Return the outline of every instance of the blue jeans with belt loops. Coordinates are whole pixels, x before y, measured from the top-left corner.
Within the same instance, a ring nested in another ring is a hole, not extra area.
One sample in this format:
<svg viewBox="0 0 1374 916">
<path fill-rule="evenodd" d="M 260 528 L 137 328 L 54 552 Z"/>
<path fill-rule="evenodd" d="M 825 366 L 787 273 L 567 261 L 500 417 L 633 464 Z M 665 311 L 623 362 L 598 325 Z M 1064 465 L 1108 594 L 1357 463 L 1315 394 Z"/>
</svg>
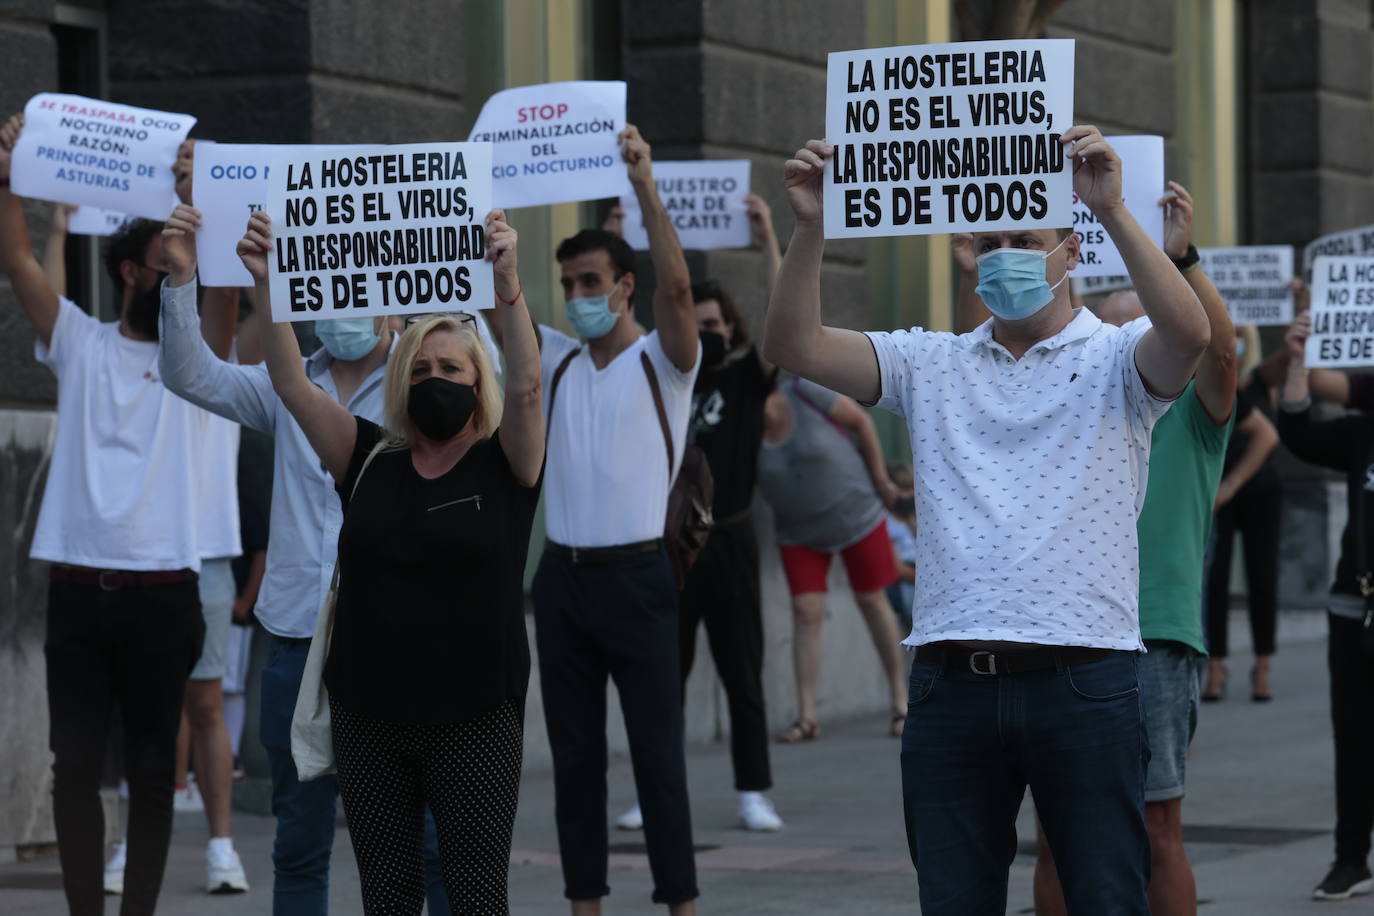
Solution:
<svg viewBox="0 0 1374 916">
<path fill-rule="evenodd" d="M 1096 662 L 1010 675 L 986 675 L 973 672 L 963 656 L 952 653 L 944 664 L 914 663 L 911 670 L 908 717 L 902 739 L 901 760 L 906 827 L 912 861 L 917 869 L 921 910 L 927 916 L 1002 916 L 1006 911 L 1009 867 L 1017 852 L 1016 817 L 1028 786 L 1056 860 L 1070 914 L 1146 916 L 1150 848 L 1144 820 L 1144 785 L 1148 756 L 1135 652 L 1115 652 Z"/>
</svg>

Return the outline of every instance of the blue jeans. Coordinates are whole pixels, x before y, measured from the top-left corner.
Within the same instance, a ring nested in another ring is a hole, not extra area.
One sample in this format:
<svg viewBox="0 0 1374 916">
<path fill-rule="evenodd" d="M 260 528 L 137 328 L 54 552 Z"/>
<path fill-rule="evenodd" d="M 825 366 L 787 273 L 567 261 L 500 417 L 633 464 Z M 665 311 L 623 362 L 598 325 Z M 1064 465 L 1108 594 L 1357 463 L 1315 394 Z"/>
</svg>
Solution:
<svg viewBox="0 0 1374 916">
<path fill-rule="evenodd" d="M 290 727 L 309 646 L 273 638 L 261 684 L 260 738 L 267 752 L 272 777 L 272 810 L 278 821 L 273 850 L 274 875 L 273 916 L 325 916 L 328 906 L 328 877 L 336 820 L 337 779 L 333 774 L 305 782 L 299 781 L 290 748 Z M 425 855 L 427 886 L 427 905 L 430 916 L 452 916 L 444 889 L 432 816 L 426 810 Z"/>
<path fill-rule="evenodd" d="M 1122 652 L 1093 663 L 1015 675 L 988 676 L 974 673 L 953 655 L 945 665 L 915 662 L 911 671 L 908 717 L 902 739 L 901 759 L 906 827 L 911 856 L 918 873 L 921 910 L 925 916 L 1002 916 L 1006 911 L 1008 871 L 1017 849 L 1015 822 L 1026 787 L 1030 788 L 1058 867 L 1069 911 L 1104 916 L 1148 914 L 1149 845 L 1144 820 L 1143 790 L 1148 757 L 1135 654 Z"/>
</svg>

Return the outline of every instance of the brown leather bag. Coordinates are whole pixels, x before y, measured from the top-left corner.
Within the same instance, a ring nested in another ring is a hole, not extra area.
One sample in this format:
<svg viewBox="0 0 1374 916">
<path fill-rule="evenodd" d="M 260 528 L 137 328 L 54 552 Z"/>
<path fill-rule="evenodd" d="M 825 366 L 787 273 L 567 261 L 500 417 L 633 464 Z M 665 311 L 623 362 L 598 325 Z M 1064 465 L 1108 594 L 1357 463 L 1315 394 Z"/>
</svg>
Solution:
<svg viewBox="0 0 1374 916">
<path fill-rule="evenodd" d="M 689 444 L 684 447 L 683 459 L 676 478 L 671 483 L 663 535 L 673 566 L 678 589 L 683 588 L 687 571 L 691 568 L 705 544 L 714 523 L 712 512 L 714 489 L 713 478 L 704 452 L 697 446 Z M 670 478 L 672 474 L 674 452 L 672 436 L 657 376 L 648 354 L 642 351 L 640 358 L 654 401 L 665 445 Z M 549 427 L 551 431 L 557 389 L 565 370 L 582 349 L 578 348 L 565 357 L 556 369 L 551 380 L 549 398 Z"/>
</svg>

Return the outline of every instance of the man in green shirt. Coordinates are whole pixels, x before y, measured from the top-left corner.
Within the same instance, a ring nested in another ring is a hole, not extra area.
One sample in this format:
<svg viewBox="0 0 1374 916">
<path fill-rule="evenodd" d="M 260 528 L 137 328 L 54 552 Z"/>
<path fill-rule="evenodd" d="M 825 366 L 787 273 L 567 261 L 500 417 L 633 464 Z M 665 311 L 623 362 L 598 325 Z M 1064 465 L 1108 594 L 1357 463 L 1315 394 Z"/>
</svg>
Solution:
<svg viewBox="0 0 1374 916">
<path fill-rule="evenodd" d="M 1153 429 L 1148 488 L 1138 523 L 1141 633 L 1147 649 L 1138 666 L 1150 753 L 1145 784 L 1145 816 L 1151 847 L 1150 911 L 1157 916 L 1196 915 L 1196 885 L 1183 845 L 1181 818 L 1187 748 L 1196 725 L 1199 700 L 1197 658 L 1206 654 L 1201 615 L 1203 560 L 1227 444 L 1233 426 L 1237 379 L 1235 333 L 1226 305 L 1200 266 L 1190 239 L 1193 200 L 1182 186 L 1173 181 L 1160 204 L 1166 207 L 1165 250 L 1188 281 L 1208 315 L 1212 338 L 1192 381 Z M 1041 834 L 1035 881 L 1036 913 L 1041 916 L 1066 912 L 1048 845 Z M 1145 313 L 1133 291 L 1112 294 L 1095 310 L 1101 321 L 1119 325 L 1143 318 Z"/>
</svg>

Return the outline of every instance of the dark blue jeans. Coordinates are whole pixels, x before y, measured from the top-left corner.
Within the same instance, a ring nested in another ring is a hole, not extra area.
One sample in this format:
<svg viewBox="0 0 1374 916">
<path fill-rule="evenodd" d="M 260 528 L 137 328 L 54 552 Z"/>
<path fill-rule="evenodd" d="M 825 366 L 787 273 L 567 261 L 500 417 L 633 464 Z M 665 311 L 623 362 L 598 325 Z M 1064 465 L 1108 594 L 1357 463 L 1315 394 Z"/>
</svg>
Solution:
<svg viewBox="0 0 1374 916">
<path fill-rule="evenodd" d="M 1070 914 L 1148 914 L 1149 845 L 1145 827 L 1143 793 L 1148 757 L 1135 654 L 1122 652 L 1094 663 L 1015 675 L 988 676 L 974 673 L 954 654 L 945 665 L 913 663 L 901 756 L 906 827 L 912 860 L 917 869 L 921 909 L 924 916 L 1002 916 L 1006 911 L 1008 871 L 1018 846 L 1014 823 L 1028 785 L 1058 867 Z"/>
<path fill-rule="evenodd" d="M 324 916 L 328 908 L 328 877 L 336 820 L 337 779 L 333 774 L 305 782 L 299 781 L 290 748 L 290 727 L 309 646 L 273 639 L 262 677 L 260 738 L 268 754 L 272 780 L 272 810 L 278 821 L 273 850 L 274 875 L 273 916 Z M 430 916 L 451 916 L 440 869 L 437 842 L 431 815 L 426 811 L 425 855 L 427 882 L 427 905 Z"/>
</svg>

